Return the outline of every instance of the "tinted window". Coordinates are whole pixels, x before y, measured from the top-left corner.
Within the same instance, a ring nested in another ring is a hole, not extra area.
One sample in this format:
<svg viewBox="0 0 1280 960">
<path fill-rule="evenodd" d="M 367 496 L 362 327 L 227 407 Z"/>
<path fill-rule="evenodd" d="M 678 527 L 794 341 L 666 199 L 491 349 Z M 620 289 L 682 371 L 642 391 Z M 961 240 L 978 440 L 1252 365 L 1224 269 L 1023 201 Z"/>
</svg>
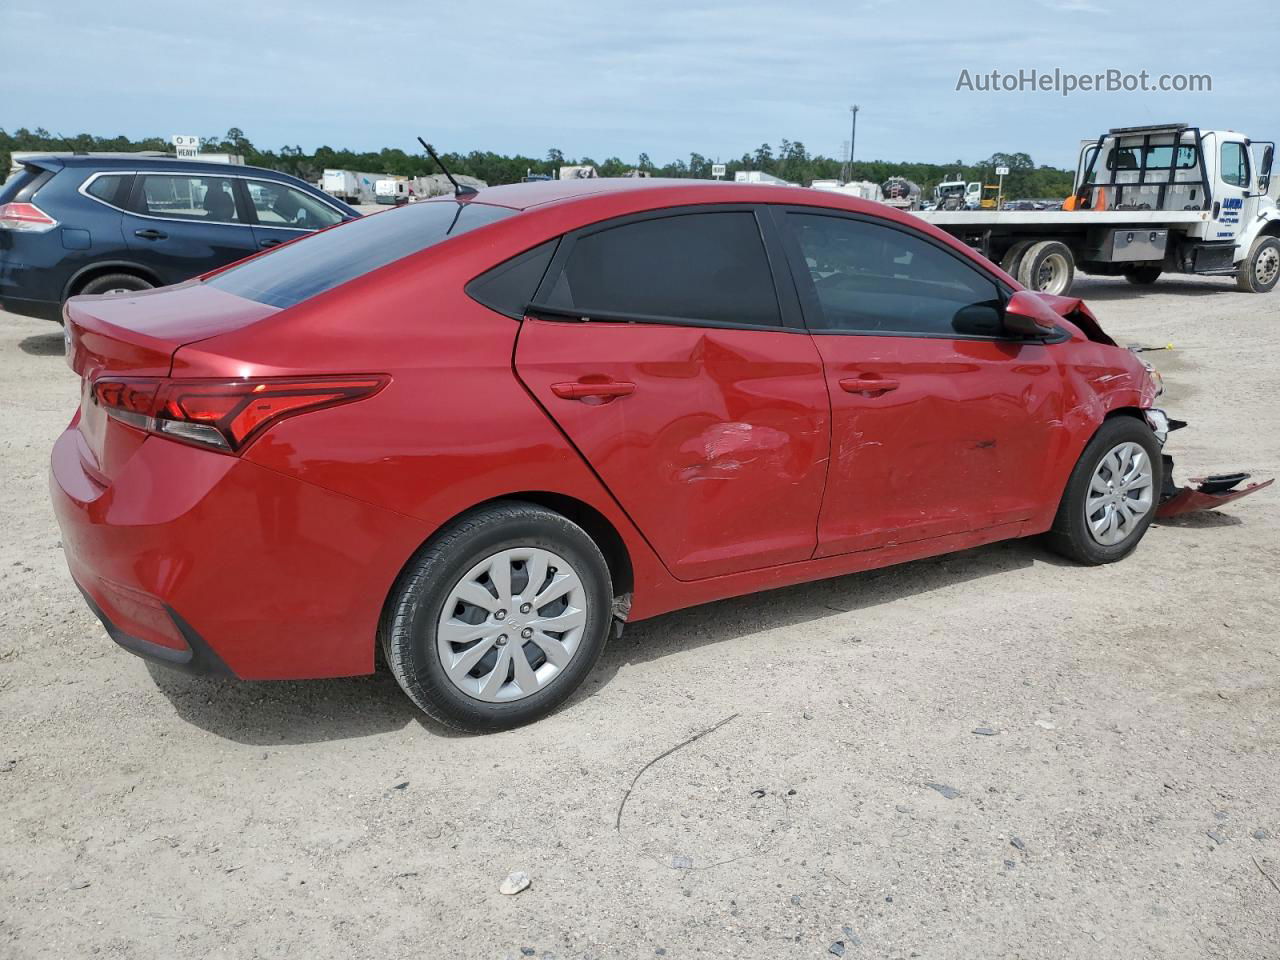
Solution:
<svg viewBox="0 0 1280 960">
<path fill-rule="evenodd" d="M 862 221 L 822 215 L 789 214 L 787 219 L 798 240 L 823 314 L 814 329 L 883 333 L 998 335 L 1000 328 L 1000 293 L 995 282 L 939 247 L 906 231 Z"/>
<path fill-rule="evenodd" d="M 548 300 L 548 305 L 586 316 L 619 314 L 654 320 L 666 319 L 780 326 L 779 308 L 767 259 L 755 215 L 749 212 L 720 212 L 678 215 L 629 223 L 578 238 Z"/>
<path fill-rule="evenodd" d="M 1249 184 L 1249 177 L 1247 156 L 1243 144 L 1236 142 L 1227 142 L 1222 145 L 1220 153 L 1221 171 L 1221 178 L 1225 183 L 1246 188 Z"/>
<path fill-rule="evenodd" d="M 232 180 L 226 177 L 194 175 L 172 175 L 140 174 L 135 192 L 135 210 L 140 213 L 169 218 L 200 220 L 210 222 L 234 223 L 239 221 Z"/>
<path fill-rule="evenodd" d="M 460 234 L 514 215 L 516 210 L 472 202 L 434 201 L 403 207 L 362 218 L 282 247 L 209 279 L 208 284 L 236 295 L 278 307 L 287 307 Z"/>
<path fill-rule="evenodd" d="M 521 318 L 540 284 L 558 245 L 558 237 L 513 258 L 486 272 L 469 283 L 466 288 L 468 295 L 496 312 L 515 318 Z"/>
<path fill-rule="evenodd" d="M 249 180 L 247 184 L 249 195 L 259 223 L 266 226 L 276 226 L 315 230 L 334 225 L 342 219 L 342 214 L 320 200 L 302 191 L 284 184 L 271 181 Z"/>
<path fill-rule="evenodd" d="M 1107 161 L 1108 169 L 1139 171 L 1143 149 L 1139 146 L 1124 146 L 1110 152 Z M 1172 145 L 1157 145 L 1146 147 L 1146 170 L 1168 170 L 1173 153 Z M 1189 169 L 1198 165 L 1198 152 L 1194 146 L 1179 146 L 1177 153 L 1176 166 L 1180 170 Z"/>
<path fill-rule="evenodd" d="M 24 165 L 15 172 L 11 173 L 0 188 L 0 203 L 13 202 L 25 202 L 30 200 L 41 186 L 53 177 L 53 172 L 44 171 L 39 167 Z"/>
<path fill-rule="evenodd" d="M 128 177 L 122 174 L 101 175 L 92 180 L 86 188 L 87 194 L 110 204 L 117 204 L 121 186 Z"/>
</svg>

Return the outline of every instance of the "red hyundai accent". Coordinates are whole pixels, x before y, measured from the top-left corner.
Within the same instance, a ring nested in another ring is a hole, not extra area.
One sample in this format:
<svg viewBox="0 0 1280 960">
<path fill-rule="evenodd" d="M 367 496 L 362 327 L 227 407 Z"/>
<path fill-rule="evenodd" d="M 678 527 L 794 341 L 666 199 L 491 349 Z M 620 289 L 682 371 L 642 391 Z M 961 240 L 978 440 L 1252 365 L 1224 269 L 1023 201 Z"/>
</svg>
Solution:
<svg viewBox="0 0 1280 960">
<path fill-rule="evenodd" d="M 182 285 L 141 293 L 75 298 L 65 310 L 69 361 L 83 382 L 80 408 L 52 452 L 52 493 L 72 576 L 114 640 L 133 652 L 178 667 L 251 679 L 335 677 L 373 672 L 377 647 L 412 701 L 436 719 L 470 731 L 506 728 L 546 715 L 583 682 L 616 626 L 693 604 L 1034 534 L 1082 563 L 1114 562 L 1133 550 L 1172 488 L 1160 449 L 1170 422 L 1152 404 L 1160 389 L 1148 367 L 1105 335 L 1080 301 L 1029 294 L 991 263 L 929 225 L 880 205 L 806 190 L 683 181 L 601 180 L 517 185 L 414 205 L 340 226 Z"/>
</svg>

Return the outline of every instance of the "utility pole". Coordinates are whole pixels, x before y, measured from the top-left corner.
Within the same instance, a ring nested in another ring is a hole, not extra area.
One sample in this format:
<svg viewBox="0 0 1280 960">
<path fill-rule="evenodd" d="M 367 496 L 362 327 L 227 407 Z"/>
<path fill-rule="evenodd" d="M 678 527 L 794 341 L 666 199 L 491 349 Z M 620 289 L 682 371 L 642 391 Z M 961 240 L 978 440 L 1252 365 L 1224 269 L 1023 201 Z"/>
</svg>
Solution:
<svg viewBox="0 0 1280 960">
<path fill-rule="evenodd" d="M 852 118 L 848 171 L 845 180 L 847 182 L 853 177 L 853 161 L 856 138 L 856 120 L 859 109 L 859 106 L 855 104 L 850 107 Z"/>
</svg>

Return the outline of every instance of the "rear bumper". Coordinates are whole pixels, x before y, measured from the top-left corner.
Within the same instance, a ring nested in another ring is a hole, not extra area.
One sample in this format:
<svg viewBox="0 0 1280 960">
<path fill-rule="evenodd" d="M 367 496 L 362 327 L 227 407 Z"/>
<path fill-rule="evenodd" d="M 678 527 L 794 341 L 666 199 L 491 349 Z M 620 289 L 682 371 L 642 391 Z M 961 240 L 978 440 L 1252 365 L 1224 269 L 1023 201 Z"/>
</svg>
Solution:
<svg viewBox="0 0 1280 960">
<path fill-rule="evenodd" d="M 12 297 L 7 295 L 0 297 L 0 310 L 20 315 L 33 317 L 46 320 L 57 321 L 61 320 L 61 304 L 57 301 L 51 301 Z"/>
<path fill-rule="evenodd" d="M 55 443 L 51 466 L 51 494 L 71 575 L 114 640 L 132 652 L 172 666 L 198 672 L 222 672 L 246 679 L 297 679 L 355 675 L 373 670 L 377 625 L 385 599 L 400 569 L 429 533 L 419 522 L 235 458 L 151 436 L 144 440 L 106 487 L 84 469 L 80 433 L 72 426 Z"/>
<path fill-rule="evenodd" d="M 186 650 L 181 650 L 126 633 L 121 627 L 114 623 L 88 592 L 80 588 L 87 604 L 103 625 L 110 638 L 127 651 L 139 656 L 185 672 L 202 675 L 231 676 L 232 672 L 194 630 L 173 609 L 165 607 L 165 611 L 186 645 Z"/>
</svg>

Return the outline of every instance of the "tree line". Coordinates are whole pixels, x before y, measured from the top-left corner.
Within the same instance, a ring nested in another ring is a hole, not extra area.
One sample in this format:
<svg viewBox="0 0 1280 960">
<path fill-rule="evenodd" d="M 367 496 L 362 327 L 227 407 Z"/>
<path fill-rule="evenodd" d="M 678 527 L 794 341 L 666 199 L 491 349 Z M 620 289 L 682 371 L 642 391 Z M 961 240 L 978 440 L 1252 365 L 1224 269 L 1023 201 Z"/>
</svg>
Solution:
<svg viewBox="0 0 1280 960">
<path fill-rule="evenodd" d="M 756 170 L 805 186 L 817 179 L 841 179 L 847 165 L 841 159 L 810 153 L 802 142 L 783 139 L 776 149 L 768 142 L 735 158 L 720 161 L 696 152 L 660 165 L 643 152 L 633 162 L 614 156 L 598 160 L 588 156 L 568 158 L 559 149 L 551 148 L 543 156 L 503 155 L 489 151 L 445 152 L 440 155 L 452 172 L 471 175 L 493 185 L 517 182 L 529 174 L 554 175 L 560 166 L 568 164 L 594 165 L 601 176 L 620 176 L 636 169 L 660 177 L 711 178 L 713 162 L 725 162 L 727 180 L 739 171 Z M 902 176 L 920 185 L 927 197 L 939 181 L 958 179 L 996 185 L 996 167 L 1007 166 L 1011 170 L 1004 182 L 1005 198 L 1063 198 L 1071 192 L 1073 171 L 1035 164 L 1026 152 L 998 152 L 976 163 L 955 162 L 948 164 L 855 160 L 848 179 L 881 183 L 892 176 Z M 294 144 L 274 150 L 257 148 L 239 128 L 231 128 L 224 136 L 201 137 L 201 152 L 239 154 L 247 164 L 283 171 L 314 183 L 328 167 L 416 177 L 439 171 L 424 153 L 393 148 L 361 152 L 322 146 L 310 154 Z M 0 127 L 0 174 L 8 171 L 12 151 L 80 151 L 89 152 L 172 151 L 170 143 L 162 138 L 99 137 L 87 133 L 65 138 L 43 129 L 18 129 L 10 134 Z"/>
</svg>

